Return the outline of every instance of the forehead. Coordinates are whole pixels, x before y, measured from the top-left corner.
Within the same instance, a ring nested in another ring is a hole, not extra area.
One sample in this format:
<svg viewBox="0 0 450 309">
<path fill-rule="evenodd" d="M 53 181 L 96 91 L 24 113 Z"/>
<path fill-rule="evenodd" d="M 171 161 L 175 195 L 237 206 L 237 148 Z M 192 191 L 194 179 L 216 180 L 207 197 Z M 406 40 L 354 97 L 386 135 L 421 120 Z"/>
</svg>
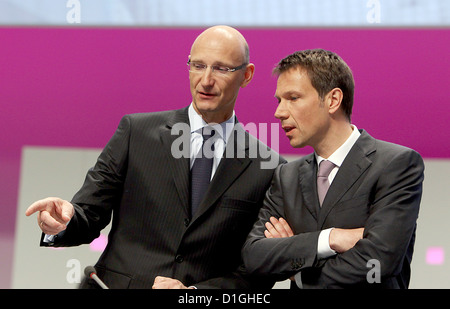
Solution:
<svg viewBox="0 0 450 309">
<path fill-rule="evenodd" d="M 244 57 L 244 50 L 238 42 L 231 40 L 215 38 L 208 39 L 197 40 L 193 45 L 191 49 L 190 59 L 193 61 L 201 61 L 205 63 L 214 63 L 235 64 L 239 64 L 243 61 Z"/>
<path fill-rule="evenodd" d="M 280 96 L 284 94 L 283 93 L 296 91 L 301 92 L 305 92 L 315 90 L 312 85 L 310 79 L 306 70 L 300 67 L 295 67 L 297 68 L 292 68 L 280 74 L 277 80 L 277 85 L 276 96 Z"/>
</svg>

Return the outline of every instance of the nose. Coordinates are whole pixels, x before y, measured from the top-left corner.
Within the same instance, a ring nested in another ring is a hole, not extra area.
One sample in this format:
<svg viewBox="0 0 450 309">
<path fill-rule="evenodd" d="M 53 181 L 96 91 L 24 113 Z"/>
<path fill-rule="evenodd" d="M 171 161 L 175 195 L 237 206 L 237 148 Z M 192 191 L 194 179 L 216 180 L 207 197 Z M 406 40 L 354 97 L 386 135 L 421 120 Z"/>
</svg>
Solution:
<svg viewBox="0 0 450 309">
<path fill-rule="evenodd" d="M 289 118 L 289 114 L 286 108 L 285 107 L 285 103 L 284 105 L 283 100 L 281 100 L 277 107 L 276 111 L 275 112 L 274 116 L 281 121 L 281 120 L 285 120 L 285 119 Z"/>
<path fill-rule="evenodd" d="M 214 85 L 214 82 L 212 69 L 209 65 L 202 74 L 201 82 L 203 87 L 210 87 Z"/>
</svg>

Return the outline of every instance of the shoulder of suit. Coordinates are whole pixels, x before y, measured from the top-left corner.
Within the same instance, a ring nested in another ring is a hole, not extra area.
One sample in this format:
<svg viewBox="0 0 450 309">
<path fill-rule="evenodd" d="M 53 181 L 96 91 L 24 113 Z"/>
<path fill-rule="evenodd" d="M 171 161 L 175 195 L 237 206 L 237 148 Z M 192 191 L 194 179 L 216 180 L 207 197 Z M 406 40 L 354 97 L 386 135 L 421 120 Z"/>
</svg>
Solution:
<svg viewBox="0 0 450 309">
<path fill-rule="evenodd" d="M 173 124 L 177 122 L 185 122 L 184 118 L 188 119 L 187 114 L 187 108 L 183 108 L 184 109 L 162 111 L 143 113 L 138 113 L 128 114 L 123 117 L 122 121 L 126 120 L 133 124 L 140 126 L 163 126 L 167 124 Z"/>
<path fill-rule="evenodd" d="M 366 131 L 363 136 L 372 143 L 373 149 L 378 156 L 384 156 L 385 158 L 409 153 L 412 155 L 416 155 L 420 157 L 419 153 L 413 149 L 399 144 L 378 139 L 371 137 Z"/>
<path fill-rule="evenodd" d="M 244 131 L 246 136 L 248 136 L 249 145 L 255 147 L 254 145 L 258 145 L 256 149 L 260 150 L 264 149 L 270 153 L 270 156 L 267 158 L 262 158 L 263 161 L 269 160 L 274 160 L 275 157 L 281 165 L 287 162 L 278 152 L 278 151 L 273 149 L 263 142 L 251 134 L 247 131 L 243 130 Z"/>
<path fill-rule="evenodd" d="M 376 140 L 377 150 L 379 156 L 390 157 L 405 156 L 413 158 L 414 157 L 421 159 L 421 155 L 418 152 L 411 148 L 401 145 L 390 142 L 380 140 Z"/>
<path fill-rule="evenodd" d="M 169 110 L 167 111 L 162 111 L 143 113 L 134 113 L 125 115 L 124 117 L 127 117 L 134 121 L 140 121 L 152 119 L 167 119 L 168 117 L 172 117 L 176 112 L 176 110 Z"/>
<path fill-rule="evenodd" d="M 308 165 L 315 159 L 314 157 L 314 153 L 310 153 L 312 154 L 305 155 L 300 158 L 293 160 L 290 161 L 284 164 L 283 165 L 283 169 L 290 170 L 298 169 L 301 166 L 305 164 L 309 164 Z"/>
</svg>

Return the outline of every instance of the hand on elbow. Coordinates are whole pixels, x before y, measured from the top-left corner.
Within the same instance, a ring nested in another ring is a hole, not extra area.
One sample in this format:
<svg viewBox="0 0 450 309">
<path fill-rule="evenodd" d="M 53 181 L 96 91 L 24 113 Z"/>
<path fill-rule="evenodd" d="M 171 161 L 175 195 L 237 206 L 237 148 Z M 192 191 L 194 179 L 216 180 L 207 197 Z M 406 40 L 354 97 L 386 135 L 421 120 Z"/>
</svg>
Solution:
<svg viewBox="0 0 450 309">
<path fill-rule="evenodd" d="M 332 249 L 338 253 L 342 253 L 347 251 L 355 246 L 358 241 L 363 238 L 364 228 L 346 229 L 334 228 L 330 233 L 329 238 L 329 242 L 331 250 Z"/>
</svg>

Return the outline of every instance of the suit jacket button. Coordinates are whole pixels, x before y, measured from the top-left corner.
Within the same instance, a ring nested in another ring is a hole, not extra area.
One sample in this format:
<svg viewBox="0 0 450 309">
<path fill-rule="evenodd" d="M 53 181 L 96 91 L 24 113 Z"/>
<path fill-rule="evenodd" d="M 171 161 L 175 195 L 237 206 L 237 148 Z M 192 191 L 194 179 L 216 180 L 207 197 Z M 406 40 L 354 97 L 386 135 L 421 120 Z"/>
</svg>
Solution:
<svg viewBox="0 0 450 309">
<path fill-rule="evenodd" d="M 292 270 L 297 270 L 301 269 L 302 265 L 303 267 L 302 261 L 297 260 L 299 259 L 295 259 L 291 261 L 291 264 Z"/>
<path fill-rule="evenodd" d="M 190 221 L 187 217 L 186 219 L 185 217 L 184 222 L 185 227 L 187 227 L 190 223 Z"/>
<path fill-rule="evenodd" d="M 175 261 L 178 263 L 182 263 L 184 259 L 182 255 L 178 255 L 175 257 Z"/>
</svg>

